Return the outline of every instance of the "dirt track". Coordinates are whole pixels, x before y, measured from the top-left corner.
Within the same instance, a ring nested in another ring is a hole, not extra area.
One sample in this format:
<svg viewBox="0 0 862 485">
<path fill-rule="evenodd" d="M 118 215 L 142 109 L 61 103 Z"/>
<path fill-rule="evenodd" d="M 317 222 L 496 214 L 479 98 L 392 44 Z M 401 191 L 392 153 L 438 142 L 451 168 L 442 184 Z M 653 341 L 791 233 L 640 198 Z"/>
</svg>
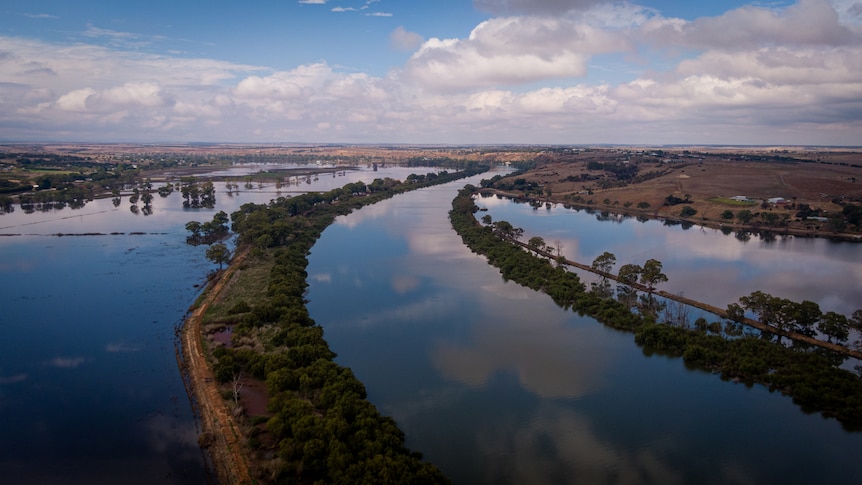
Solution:
<svg viewBox="0 0 862 485">
<path fill-rule="evenodd" d="M 184 324 L 181 335 L 183 356 L 182 364 L 190 396 L 200 420 L 202 430 L 200 440 L 201 446 L 207 448 L 214 465 L 220 484 L 240 484 L 253 483 L 249 467 L 250 461 L 241 431 L 221 393 L 213 372 L 206 359 L 201 330 L 203 316 L 212 302 L 216 300 L 226 283 L 231 278 L 238 263 L 245 257 L 245 252 L 236 256 L 233 264 L 226 269 L 213 284 L 205 290 L 203 299 Z"/>
</svg>

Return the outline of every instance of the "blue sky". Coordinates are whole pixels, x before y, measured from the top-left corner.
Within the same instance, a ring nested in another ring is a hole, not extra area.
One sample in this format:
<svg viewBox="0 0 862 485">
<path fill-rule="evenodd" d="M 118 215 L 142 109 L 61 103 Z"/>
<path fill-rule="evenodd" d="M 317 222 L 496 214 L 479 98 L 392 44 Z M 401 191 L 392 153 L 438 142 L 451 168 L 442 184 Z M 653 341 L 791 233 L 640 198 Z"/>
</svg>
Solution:
<svg viewBox="0 0 862 485">
<path fill-rule="evenodd" d="M 862 141 L 862 0 L 806 0 L 775 2 L 645 0 L 639 3 L 596 0 L 452 0 L 432 1 L 358 0 L 294 0 L 245 2 L 6 0 L 0 8 L 0 141 L 143 141 L 414 143 L 501 143 L 764 144 L 861 145 Z"/>
</svg>

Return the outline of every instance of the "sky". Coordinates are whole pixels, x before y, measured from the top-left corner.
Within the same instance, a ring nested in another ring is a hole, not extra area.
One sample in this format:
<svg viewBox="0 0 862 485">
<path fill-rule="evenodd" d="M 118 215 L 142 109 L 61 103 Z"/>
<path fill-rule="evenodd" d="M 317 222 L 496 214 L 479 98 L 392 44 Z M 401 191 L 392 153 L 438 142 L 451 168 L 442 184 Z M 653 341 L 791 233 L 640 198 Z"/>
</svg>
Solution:
<svg viewBox="0 0 862 485">
<path fill-rule="evenodd" d="M 190 1 L 4 0 L 0 6 L 0 141 L 284 143 L 770 145 L 862 145 L 862 0 L 735 1 L 644 0 L 640 2 L 589 0 L 305 0 Z"/>
</svg>

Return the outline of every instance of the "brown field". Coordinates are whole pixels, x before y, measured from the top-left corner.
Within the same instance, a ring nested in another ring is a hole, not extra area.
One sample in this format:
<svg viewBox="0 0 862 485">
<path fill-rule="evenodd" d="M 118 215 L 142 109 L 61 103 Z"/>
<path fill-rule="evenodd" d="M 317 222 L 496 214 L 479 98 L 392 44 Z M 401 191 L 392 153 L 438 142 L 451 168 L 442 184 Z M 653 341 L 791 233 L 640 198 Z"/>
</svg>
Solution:
<svg viewBox="0 0 862 485">
<path fill-rule="evenodd" d="M 698 211 L 691 221 L 720 221 L 722 211 L 748 209 L 753 212 L 772 210 L 794 215 L 796 205 L 803 204 L 832 213 L 840 212 L 843 208 L 834 201 L 862 202 L 862 152 L 800 152 L 787 155 L 804 161 L 753 160 L 759 153 L 737 149 L 683 155 L 666 151 L 663 157 L 645 156 L 636 152 L 616 150 L 580 153 L 565 160 L 550 160 L 522 176 L 551 190 L 553 200 L 564 203 L 578 197 L 596 207 L 620 209 L 628 202 L 634 210 L 639 202 L 647 202 L 651 206 L 643 213 L 654 216 L 677 217 L 682 207 L 687 204 Z M 599 181 L 566 181 L 568 177 L 584 174 L 598 175 L 603 172 L 586 170 L 587 161 L 597 161 L 604 163 L 625 160 L 639 165 L 639 174 L 663 173 L 658 177 L 626 186 L 601 189 Z M 758 202 L 748 206 L 713 199 L 746 196 Z M 691 203 L 665 207 L 664 200 L 670 195 L 682 198 L 690 196 Z M 782 196 L 788 204 L 763 209 L 761 205 L 764 200 Z"/>
</svg>

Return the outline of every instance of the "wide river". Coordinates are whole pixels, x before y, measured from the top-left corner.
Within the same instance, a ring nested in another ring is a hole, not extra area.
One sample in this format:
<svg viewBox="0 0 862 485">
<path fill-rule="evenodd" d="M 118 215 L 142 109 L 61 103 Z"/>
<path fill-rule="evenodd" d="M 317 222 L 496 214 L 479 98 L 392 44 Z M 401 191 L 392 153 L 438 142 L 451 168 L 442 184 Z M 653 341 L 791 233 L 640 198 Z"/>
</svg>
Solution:
<svg viewBox="0 0 862 485">
<path fill-rule="evenodd" d="M 644 355 L 631 337 L 557 307 L 548 297 L 502 280 L 497 271 L 464 247 L 446 219 L 451 200 L 464 181 L 402 195 L 338 219 L 311 250 L 309 308 L 339 358 L 366 384 L 371 401 L 398 421 L 411 447 L 422 452 L 457 483 L 853 483 L 858 476 L 862 434 L 845 432 L 836 421 L 802 413 L 786 396 L 723 381 L 707 372 L 688 370 L 680 360 Z M 245 202 L 265 202 L 277 196 L 273 187 L 251 189 L 229 198 L 220 183 L 216 209 L 183 210 L 178 194 L 155 198 L 152 216 L 131 214 L 127 199 L 116 209 L 109 200 L 93 201 L 83 209 L 0 215 L 0 264 L 0 330 L 0 483 L 203 483 L 207 478 L 194 420 L 175 359 L 175 331 L 213 266 L 204 259 L 204 248 L 185 245 L 185 222 L 210 220 L 214 211 L 232 212 Z M 665 227 L 656 222 L 600 222 L 592 215 L 561 209 L 538 210 L 496 199 L 480 200 L 495 220 L 505 219 L 550 243 L 558 239 L 567 257 L 588 263 L 605 249 L 615 253 L 620 264 L 659 258 L 670 279 L 662 288 L 721 306 L 757 288 L 783 297 L 815 300 L 825 308 L 850 313 L 862 302 L 862 246 L 800 239 L 743 242 L 719 232 Z M 284 191 L 326 190 L 349 182 L 387 176 L 402 179 L 414 170 L 394 168 L 326 176 Z"/>
<path fill-rule="evenodd" d="M 393 416 L 405 432 L 409 446 L 420 451 L 458 484 L 673 483 L 849 483 L 858 481 L 862 434 L 845 432 L 836 421 L 805 414 L 786 397 L 759 387 L 726 382 L 707 372 L 687 369 L 681 360 L 646 354 L 634 344 L 632 335 L 610 330 L 593 320 L 559 308 L 546 296 L 502 280 L 497 270 L 465 248 L 446 220 L 451 201 L 462 182 L 403 195 L 338 219 L 312 249 L 309 268 L 309 309 L 342 364 L 350 367 L 365 384 L 370 398 L 384 413 Z M 753 237 L 745 242 L 717 231 L 663 226 L 660 222 L 598 221 L 595 215 L 558 208 L 535 211 L 527 205 L 492 198 L 479 200 L 494 220 L 507 220 L 550 243 L 558 239 L 566 257 L 588 263 L 605 250 L 615 253 L 620 264 L 659 258 L 670 281 L 661 287 L 723 307 L 757 288 L 787 298 L 816 300 L 826 310 L 852 311 L 862 305 L 862 246 L 807 239 L 783 239 L 772 242 Z"/>
</svg>

